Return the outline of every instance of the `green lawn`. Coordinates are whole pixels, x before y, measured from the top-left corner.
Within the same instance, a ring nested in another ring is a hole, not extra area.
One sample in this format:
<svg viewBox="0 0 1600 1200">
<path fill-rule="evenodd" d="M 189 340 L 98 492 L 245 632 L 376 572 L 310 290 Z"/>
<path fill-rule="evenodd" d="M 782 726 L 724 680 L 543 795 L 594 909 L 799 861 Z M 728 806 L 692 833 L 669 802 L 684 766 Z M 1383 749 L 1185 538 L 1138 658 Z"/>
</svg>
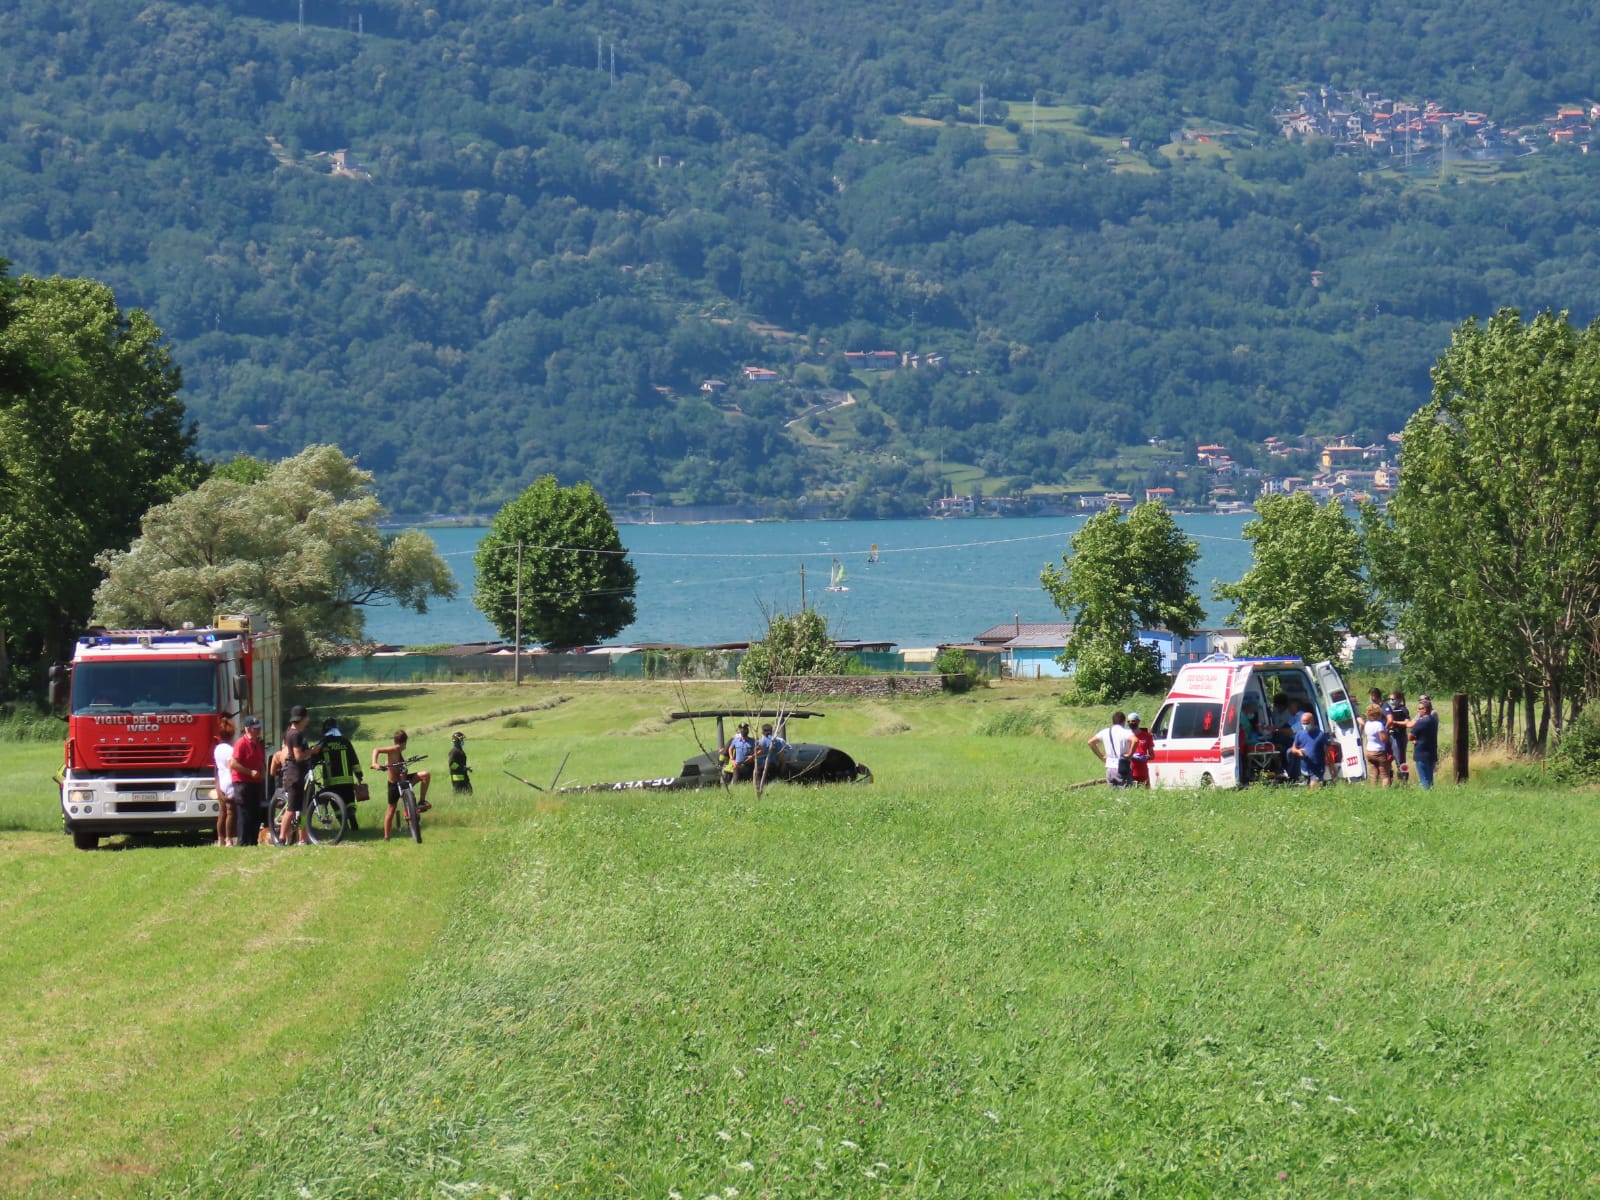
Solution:
<svg viewBox="0 0 1600 1200">
<path fill-rule="evenodd" d="M 569 751 L 565 781 L 660 775 L 696 750 L 690 733 L 661 715 L 734 697 L 730 689 L 575 684 L 522 689 L 416 688 L 342 696 L 335 710 L 361 721 L 360 747 L 400 722 L 441 759 L 451 721 L 466 719 L 478 790 L 469 804 L 441 796 L 421 846 L 364 839 L 340 847 L 251 852 L 162 844 L 84 854 L 20 809 L 48 790 L 54 755 L 26 749 L 0 797 L 0 908 L 4 913 L 0 1194 L 52 1196 L 950 1196 L 1576 1196 L 1600 1189 L 1591 1062 L 1600 1045 L 1594 918 L 1600 892 L 1592 795 L 1523 787 L 1127 794 L 1070 786 L 1098 773 L 1082 741 L 1105 715 L 1064 709 L 1038 684 L 931 702 L 835 702 L 796 735 L 837 742 L 874 767 L 875 785 L 724 793 L 542 795 L 507 779 L 501 765 L 543 784 Z"/>
</svg>

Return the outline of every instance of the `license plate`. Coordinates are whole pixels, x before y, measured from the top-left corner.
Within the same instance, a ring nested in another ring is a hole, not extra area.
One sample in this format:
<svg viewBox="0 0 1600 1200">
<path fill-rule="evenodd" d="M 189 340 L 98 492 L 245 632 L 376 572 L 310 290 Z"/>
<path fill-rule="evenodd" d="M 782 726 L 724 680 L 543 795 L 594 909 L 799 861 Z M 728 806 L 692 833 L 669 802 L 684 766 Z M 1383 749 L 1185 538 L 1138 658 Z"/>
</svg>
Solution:
<svg viewBox="0 0 1600 1200">
<path fill-rule="evenodd" d="M 155 803 L 158 799 L 158 794 L 154 792 L 137 792 L 133 793 L 129 793 L 126 798 L 129 802 L 139 804 L 150 804 Z"/>
</svg>

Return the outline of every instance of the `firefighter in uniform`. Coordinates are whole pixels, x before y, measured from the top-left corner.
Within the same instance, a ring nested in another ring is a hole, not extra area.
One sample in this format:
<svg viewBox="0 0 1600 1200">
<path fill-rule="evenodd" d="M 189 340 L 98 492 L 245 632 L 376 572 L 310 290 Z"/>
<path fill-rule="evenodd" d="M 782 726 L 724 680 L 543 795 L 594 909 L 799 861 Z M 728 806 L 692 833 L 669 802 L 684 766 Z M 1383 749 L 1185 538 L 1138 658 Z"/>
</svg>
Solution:
<svg viewBox="0 0 1600 1200">
<path fill-rule="evenodd" d="M 352 743 L 340 730 L 335 718 L 330 717 L 323 721 L 323 736 L 318 748 L 323 764 L 323 777 L 326 788 L 341 796 L 345 802 L 349 830 L 358 830 L 356 807 L 358 796 L 358 784 L 364 784 L 364 776 L 359 763 L 359 757 Z"/>
<path fill-rule="evenodd" d="M 470 770 L 467 764 L 467 758 L 464 748 L 464 733 L 459 731 L 452 734 L 452 743 L 447 759 L 449 776 L 452 784 L 453 792 L 471 794 L 473 790 L 470 779 Z"/>
</svg>

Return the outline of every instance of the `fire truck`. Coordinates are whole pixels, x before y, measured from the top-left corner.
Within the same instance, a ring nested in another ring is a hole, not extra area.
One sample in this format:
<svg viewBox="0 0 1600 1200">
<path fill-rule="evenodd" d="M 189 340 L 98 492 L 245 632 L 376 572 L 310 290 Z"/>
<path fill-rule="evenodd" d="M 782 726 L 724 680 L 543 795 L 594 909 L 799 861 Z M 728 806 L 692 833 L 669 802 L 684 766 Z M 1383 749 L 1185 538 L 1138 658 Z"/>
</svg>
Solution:
<svg viewBox="0 0 1600 1200">
<path fill-rule="evenodd" d="M 214 752 L 223 716 L 241 730 L 244 715 L 259 716 L 266 745 L 274 745 L 280 736 L 280 637 L 251 616 L 218 616 L 210 628 L 167 630 L 92 630 L 77 641 L 70 666 L 52 670 L 51 700 L 58 708 L 69 691 L 68 731 L 60 797 L 65 827 L 78 849 L 94 849 L 103 836 L 213 829 L 222 802 L 215 784 Z"/>
</svg>

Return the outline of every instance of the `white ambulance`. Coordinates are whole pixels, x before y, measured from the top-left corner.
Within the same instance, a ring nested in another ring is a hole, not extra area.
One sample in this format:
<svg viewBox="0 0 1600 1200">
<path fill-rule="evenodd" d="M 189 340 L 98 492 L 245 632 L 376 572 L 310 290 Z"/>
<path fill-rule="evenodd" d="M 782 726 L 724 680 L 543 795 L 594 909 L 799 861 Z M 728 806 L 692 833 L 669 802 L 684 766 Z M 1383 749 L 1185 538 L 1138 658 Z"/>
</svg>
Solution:
<svg viewBox="0 0 1600 1200">
<path fill-rule="evenodd" d="M 1338 669 L 1329 661 L 1308 664 L 1297 658 L 1233 658 L 1217 655 L 1181 667 L 1170 691 L 1149 728 L 1155 742 L 1149 768 L 1152 787 L 1238 787 L 1253 781 L 1280 778 L 1284 764 L 1281 748 L 1271 745 L 1270 730 L 1298 720 L 1301 711 L 1310 711 L 1318 727 L 1328 732 L 1330 752 L 1325 780 L 1363 781 L 1367 769 L 1361 743 L 1361 723 Z"/>
</svg>

